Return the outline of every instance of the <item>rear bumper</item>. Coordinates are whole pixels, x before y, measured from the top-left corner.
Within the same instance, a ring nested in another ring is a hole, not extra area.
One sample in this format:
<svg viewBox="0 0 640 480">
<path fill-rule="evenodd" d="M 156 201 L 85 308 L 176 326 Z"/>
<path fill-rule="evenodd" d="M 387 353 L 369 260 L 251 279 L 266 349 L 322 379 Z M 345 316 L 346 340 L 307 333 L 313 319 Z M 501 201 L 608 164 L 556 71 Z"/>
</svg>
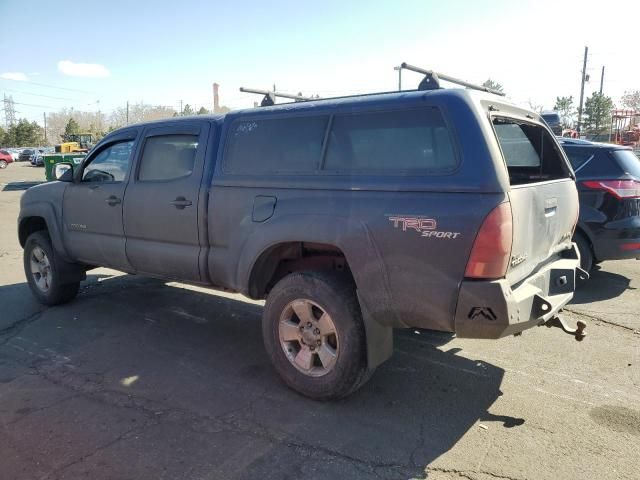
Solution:
<svg viewBox="0 0 640 480">
<path fill-rule="evenodd" d="M 541 325 L 554 316 L 572 299 L 576 283 L 576 270 L 579 265 L 579 256 L 575 243 L 572 249 L 564 252 L 562 257 L 546 265 L 514 287 L 510 286 L 505 279 L 489 281 L 477 280 L 466 280 L 462 282 L 455 317 L 455 332 L 458 337 L 465 338 L 495 339 L 518 333 L 535 326 Z"/>
<path fill-rule="evenodd" d="M 640 258 L 640 236 L 636 230 L 631 235 L 627 236 L 620 235 L 616 238 L 607 237 L 594 239 L 593 244 L 595 257 L 599 260 L 614 260 Z"/>
</svg>

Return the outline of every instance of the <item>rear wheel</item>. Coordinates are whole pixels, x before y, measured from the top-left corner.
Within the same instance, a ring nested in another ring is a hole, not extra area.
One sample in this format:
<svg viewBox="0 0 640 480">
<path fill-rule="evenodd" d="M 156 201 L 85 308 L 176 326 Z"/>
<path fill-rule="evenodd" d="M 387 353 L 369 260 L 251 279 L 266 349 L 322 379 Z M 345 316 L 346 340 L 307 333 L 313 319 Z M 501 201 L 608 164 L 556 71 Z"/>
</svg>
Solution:
<svg viewBox="0 0 640 480">
<path fill-rule="evenodd" d="M 43 231 L 38 231 L 31 234 L 26 241 L 24 251 L 24 268 L 29 286 L 33 294 L 40 303 L 51 306 L 68 302 L 74 298 L 78 293 L 80 282 L 62 283 L 56 264 L 55 254 L 48 234 Z"/>
<path fill-rule="evenodd" d="M 363 322 L 353 282 L 346 278 L 326 272 L 303 272 L 290 274 L 275 285 L 268 296 L 263 316 L 263 333 L 266 350 L 275 368 L 287 385 L 294 390 L 310 398 L 325 400 L 347 396 L 361 386 L 369 378 L 366 362 L 366 340 Z"/>
<path fill-rule="evenodd" d="M 8 164 L 6 160 L 0 160 L 0 169 L 4 169 L 6 168 Z"/>
<path fill-rule="evenodd" d="M 591 270 L 594 263 L 594 257 L 592 249 L 590 244 L 587 240 L 582 234 L 576 233 L 574 236 L 574 241 L 577 245 L 578 249 L 580 253 L 581 261 L 581 268 L 588 272 Z"/>
</svg>

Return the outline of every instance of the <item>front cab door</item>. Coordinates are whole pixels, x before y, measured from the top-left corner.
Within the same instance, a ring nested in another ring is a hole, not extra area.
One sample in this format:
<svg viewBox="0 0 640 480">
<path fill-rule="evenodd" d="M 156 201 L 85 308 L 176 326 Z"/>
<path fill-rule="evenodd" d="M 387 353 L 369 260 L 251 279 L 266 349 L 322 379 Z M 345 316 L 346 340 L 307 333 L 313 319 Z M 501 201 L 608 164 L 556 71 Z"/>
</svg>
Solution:
<svg viewBox="0 0 640 480">
<path fill-rule="evenodd" d="M 90 265 L 105 266 L 130 272 L 131 268 L 126 256 L 123 222 L 123 202 L 136 142 L 136 131 L 130 131 L 114 137 L 91 153 L 74 176 L 74 182 L 69 184 L 65 191 L 63 203 L 63 216 L 65 243 L 70 254 L 77 260 Z"/>
</svg>

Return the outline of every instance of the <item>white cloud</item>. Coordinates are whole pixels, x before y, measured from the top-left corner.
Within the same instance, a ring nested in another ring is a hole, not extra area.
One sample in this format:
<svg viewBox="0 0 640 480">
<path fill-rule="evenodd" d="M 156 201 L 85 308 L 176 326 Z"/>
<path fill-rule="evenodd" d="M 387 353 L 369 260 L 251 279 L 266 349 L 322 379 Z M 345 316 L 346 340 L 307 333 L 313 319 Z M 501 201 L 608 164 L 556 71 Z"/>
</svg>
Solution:
<svg viewBox="0 0 640 480">
<path fill-rule="evenodd" d="M 64 60 L 57 62 L 58 70 L 62 73 L 69 76 L 86 77 L 91 77 L 95 78 L 106 77 L 110 75 L 109 70 L 104 65 L 89 63 L 76 63 L 69 60 Z"/>
<path fill-rule="evenodd" d="M 25 73 L 19 72 L 8 72 L 0 74 L 0 78 L 11 80 L 22 81 L 27 81 L 28 79 L 27 75 Z"/>
</svg>

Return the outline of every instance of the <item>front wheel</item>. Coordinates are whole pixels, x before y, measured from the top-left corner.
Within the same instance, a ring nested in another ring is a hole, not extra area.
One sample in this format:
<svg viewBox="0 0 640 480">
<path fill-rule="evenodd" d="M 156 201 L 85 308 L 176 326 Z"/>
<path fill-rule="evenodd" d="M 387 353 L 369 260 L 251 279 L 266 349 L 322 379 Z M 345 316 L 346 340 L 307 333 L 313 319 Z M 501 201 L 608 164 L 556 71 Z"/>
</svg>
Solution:
<svg viewBox="0 0 640 480">
<path fill-rule="evenodd" d="M 33 294 L 40 303 L 51 306 L 68 302 L 74 298 L 78 293 L 80 282 L 62 283 L 56 267 L 55 254 L 48 234 L 43 231 L 38 231 L 31 234 L 26 241 L 24 251 L 24 268 L 29 286 Z"/>
<path fill-rule="evenodd" d="M 6 160 L 0 160 L 0 169 L 4 169 L 6 168 L 8 164 Z"/>
<path fill-rule="evenodd" d="M 267 298 L 262 321 L 265 348 L 276 370 L 290 388 L 310 398 L 324 400 L 347 396 L 361 386 L 369 378 L 366 360 L 366 339 L 364 326 L 353 282 L 341 276 L 324 272 L 301 272 L 288 275 L 276 284 Z"/>
</svg>

